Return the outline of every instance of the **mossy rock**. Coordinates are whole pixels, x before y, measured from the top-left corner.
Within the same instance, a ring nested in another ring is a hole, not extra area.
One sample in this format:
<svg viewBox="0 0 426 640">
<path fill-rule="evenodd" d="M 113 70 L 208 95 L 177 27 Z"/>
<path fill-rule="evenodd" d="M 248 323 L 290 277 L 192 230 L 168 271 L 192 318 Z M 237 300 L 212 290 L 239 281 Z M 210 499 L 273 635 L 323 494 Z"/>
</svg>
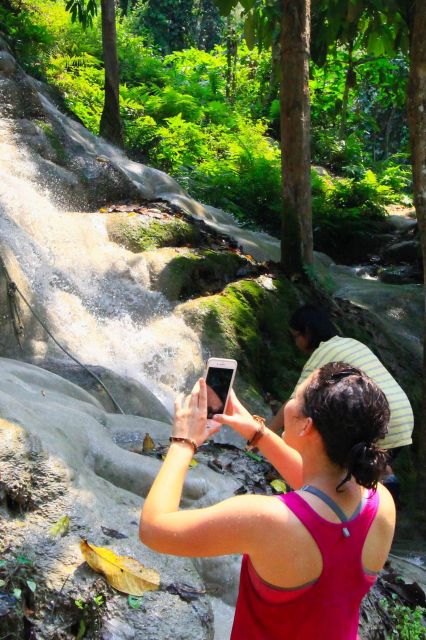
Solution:
<svg viewBox="0 0 426 640">
<path fill-rule="evenodd" d="M 160 291 L 170 300 L 187 299 L 191 297 L 222 290 L 224 286 L 241 276 L 256 272 L 257 268 L 248 260 L 244 257 L 230 252 L 217 252 L 210 250 L 184 248 L 164 248 L 145 252 L 144 257 L 147 263 L 151 278 L 151 284 L 153 288 Z"/>
<path fill-rule="evenodd" d="M 229 285 L 219 294 L 183 303 L 176 310 L 198 333 L 205 350 L 215 356 L 235 358 L 239 364 L 239 371 L 248 387 L 259 391 L 263 394 L 268 393 L 277 400 L 284 400 L 291 394 L 300 374 L 305 359 L 298 351 L 288 330 L 290 316 L 300 303 L 298 292 L 289 280 L 283 278 L 275 280 L 262 276 L 254 280 L 246 279 Z"/>
<path fill-rule="evenodd" d="M 33 121 L 37 126 L 45 135 L 49 142 L 54 153 L 56 157 L 56 161 L 61 165 L 66 165 L 69 161 L 69 157 L 61 140 L 59 135 L 50 121 L 40 119 Z"/>
<path fill-rule="evenodd" d="M 108 218 L 107 226 L 110 239 L 115 242 L 124 246 L 131 251 L 137 253 L 155 249 L 162 247 L 173 246 L 179 247 L 190 244 L 196 244 L 199 239 L 199 233 L 197 229 L 186 221 L 179 218 L 169 218 L 161 220 L 151 219 L 145 216 L 134 216 L 132 217 L 128 214 L 120 215 L 114 214 Z"/>
</svg>

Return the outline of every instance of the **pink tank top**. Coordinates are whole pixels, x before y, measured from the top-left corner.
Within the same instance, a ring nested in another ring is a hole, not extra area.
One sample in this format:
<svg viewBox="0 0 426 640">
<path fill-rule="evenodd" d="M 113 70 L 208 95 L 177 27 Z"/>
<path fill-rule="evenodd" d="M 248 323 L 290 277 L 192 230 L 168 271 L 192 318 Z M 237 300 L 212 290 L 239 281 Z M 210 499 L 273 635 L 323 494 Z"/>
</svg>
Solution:
<svg viewBox="0 0 426 640">
<path fill-rule="evenodd" d="M 324 569 L 316 582 L 300 589 L 292 590 L 281 589 L 264 582 L 255 571 L 248 556 L 243 556 L 240 579 L 240 584 L 231 640 L 357 640 L 360 601 L 375 582 L 376 576 L 366 574 L 362 566 L 362 551 L 365 539 L 377 512 L 379 501 L 378 493 L 370 491 L 362 511 L 353 519 L 340 523 L 332 523 L 323 518 L 298 494 L 294 492 L 277 497 L 296 515 L 313 537 L 322 555 Z"/>
</svg>

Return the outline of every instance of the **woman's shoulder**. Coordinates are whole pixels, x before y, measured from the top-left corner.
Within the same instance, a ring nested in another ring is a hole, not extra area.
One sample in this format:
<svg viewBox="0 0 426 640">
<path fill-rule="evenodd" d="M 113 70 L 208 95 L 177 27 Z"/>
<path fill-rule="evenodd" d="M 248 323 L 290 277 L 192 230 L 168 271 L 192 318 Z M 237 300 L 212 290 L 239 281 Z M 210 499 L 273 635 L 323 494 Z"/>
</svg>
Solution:
<svg viewBox="0 0 426 640">
<path fill-rule="evenodd" d="M 380 483 L 377 488 L 377 497 L 379 501 L 377 514 L 373 521 L 367 536 L 363 551 L 363 565 L 367 570 L 377 572 L 381 570 L 388 556 L 391 546 L 395 529 L 395 505 L 392 497 L 389 491 Z"/>
<path fill-rule="evenodd" d="M 376 496 L 378 503 L 377 512 L 370 529 L 370 533 L 378 539 L 385 546 L 389 543 L 389 548 L 392 541 L 395 529 L 396 519 L 396 510 L 394 501 L 392 496 L 388 490 L 383 484 L 379 483 L 377 487 Z"/>
<path fill-rule="evenodd" d="M 272 531 L 275 527 L 279 528 L 282 534 L 285 531 L 290 532 L 296 526 L 296 528 L 301 526 L 299 519 L 295 516 L 292 508 L 286 504 L 287 500 L 287 496 L 274 495 L 276 496 L 254 495 L 250 495 L 240 496 L 241 500 L 232 499 L 237 510 L 244 513 L 244 517 L 248 519 L 253 518 L 258 522 L 263 535 L 267 535 L 267 531 Z"/>
<path fill-rule="evenodd" d="M 379 483 L 377 487 L 377 493 L 379 500 L 379 504 L 378 511 L 377 515 L 383 520 L 384 524 L 394 529 L 395 525 L 396 515 L 396 509 L 394 500 L 390 492 L 383 484 Z"/>
</svg>

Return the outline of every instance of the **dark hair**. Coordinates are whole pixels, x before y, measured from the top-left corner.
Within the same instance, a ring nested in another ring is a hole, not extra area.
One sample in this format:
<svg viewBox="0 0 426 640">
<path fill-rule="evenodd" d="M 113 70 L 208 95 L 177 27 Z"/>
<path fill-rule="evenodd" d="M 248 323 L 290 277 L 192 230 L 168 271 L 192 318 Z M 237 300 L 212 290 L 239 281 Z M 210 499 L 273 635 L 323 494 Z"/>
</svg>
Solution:
<svg viewBox="0 0 426 640">
<path fill-rule="evenodd" d="M 310 304 L 306 304 L 295 311 L 290 319 L 290 328 L 301 333 L 307 338 L 309 348 L 316 349 L 322 341 L 327 341 L 338 333 L 330 318 L 325 310 Z"/>
<path fill-rule="evenodd" d="M 353 476 L 358 484 L 368 488 L 376 489 L 377 483 L 387 464 L 387 453 L 376 445 L 376 441 L 386 436 L 390 415 L 389 405 L 385 395 L 375 382 L 359 369 L 342 362 L 332 362 L 325 365 L 315 372 L 310 383 L 304 390 L 302 410 L 305 416 L 311 417 L 324 442 L 326 452 L 331 461 L 347 470 L 347 474 L 338 486 L 337 490 Z"/>
</svg>

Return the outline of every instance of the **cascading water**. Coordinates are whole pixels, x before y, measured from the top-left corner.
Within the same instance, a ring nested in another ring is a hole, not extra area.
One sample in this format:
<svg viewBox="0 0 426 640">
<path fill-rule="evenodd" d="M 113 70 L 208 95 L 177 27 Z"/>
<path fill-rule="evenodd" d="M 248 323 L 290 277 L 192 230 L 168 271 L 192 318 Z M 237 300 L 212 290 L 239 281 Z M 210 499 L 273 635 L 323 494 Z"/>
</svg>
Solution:
<svg viewBox="0 0 426 640">
<path fill-rule="evenodd" d="M 36 167 L 30 155 L 15 144 L 11 123 L 3 119 L 1 123 L 0 154 L 0 233 L 3 250 L 14 255 L 28 283 L 32 302 L 55 336 L 75 357 L 87 364 L 104 366 L 123 376 L 133 378 L 150 387 L 169 409 L 176 391 L 184 387 L 188 379 L 201 371 L 203 361 L 200 342 L 194 332 L 172 313 L 171 306 L 161 294 L 150 290 L 148 273 L 143 256 L 134 254 L 109 241 L 105 225 L 105 216 L 99 213 L 71 213 L 59 210 L 53 203 L 52 194 L 39 188 L 34 181 Z M 50 340 L 32 346 L 35 357 L 67 358 Z M 95 139 L 87 133 L 91 145 Z"/>
<path fill-rule="evenodd" d="M 14 255 L 28 282 L 33 302 L 59 341 L 76 357 L 87 364 L 104 366 L 123 376 L 134 378 L 149 387 L 169 409 L 175 392 L 187 386 L 187 382 L 201 372 L 203 367 L 202 347 L 196 334 L 175 315 L 171 305 L 161 294 L 150 290 L 149 276 L 143 256 L 134 254 L 108 241 L 105 215 L 98 213 L 68 213 L 56 204 L 62 200 L 60 178 L 48 189 L 39 187 L 39 177 L 46 169 L 46 162 L 15 142 L 12 122 L 2 120 L 0 137 L 0 230 L 2 247 Z M 45 113 L 64 133 L 75 164 L 88 158 L 107 162 L 128 179 L 143 199 L 162 199 L 178 205 L 220 232 L 234 237 L 244 250 L 259 260 L 279 260 L 279 241 L 267 235 L 239 227 L 228 213 L 192 201 L 174 180 L 162 172 L 132 161 L 116 148 L 91 134 L 80 124 L 61 113 L 44 94 L 40 84 L 31 80 Z M 378 283 L 362 281 L 351 274 L 341 274 L 342 267 L 326 264 L 324 279 L 332 282 L 335 295 L 355 300 L 383 316 L 383 307 L 387 307 L 386 322 L 393 322 L 395 331 L 416 359 L 420 352 L 416 318 L 421 307 L 421 293 L 416 286 L 404 286 L 404 305 L 410 300 L 410 317 L 414 318 L 407 335 L 400 321 L 400 306 L 401 286 L 381 285 L 381 298 L 377 296 Z M 51 341 L 43 339 L 32 345 L 32 355 L 41 358 L 65 358 Z M 315 268 L 322 271 L 321 259 L 317 258 Z"/>
</svg>

